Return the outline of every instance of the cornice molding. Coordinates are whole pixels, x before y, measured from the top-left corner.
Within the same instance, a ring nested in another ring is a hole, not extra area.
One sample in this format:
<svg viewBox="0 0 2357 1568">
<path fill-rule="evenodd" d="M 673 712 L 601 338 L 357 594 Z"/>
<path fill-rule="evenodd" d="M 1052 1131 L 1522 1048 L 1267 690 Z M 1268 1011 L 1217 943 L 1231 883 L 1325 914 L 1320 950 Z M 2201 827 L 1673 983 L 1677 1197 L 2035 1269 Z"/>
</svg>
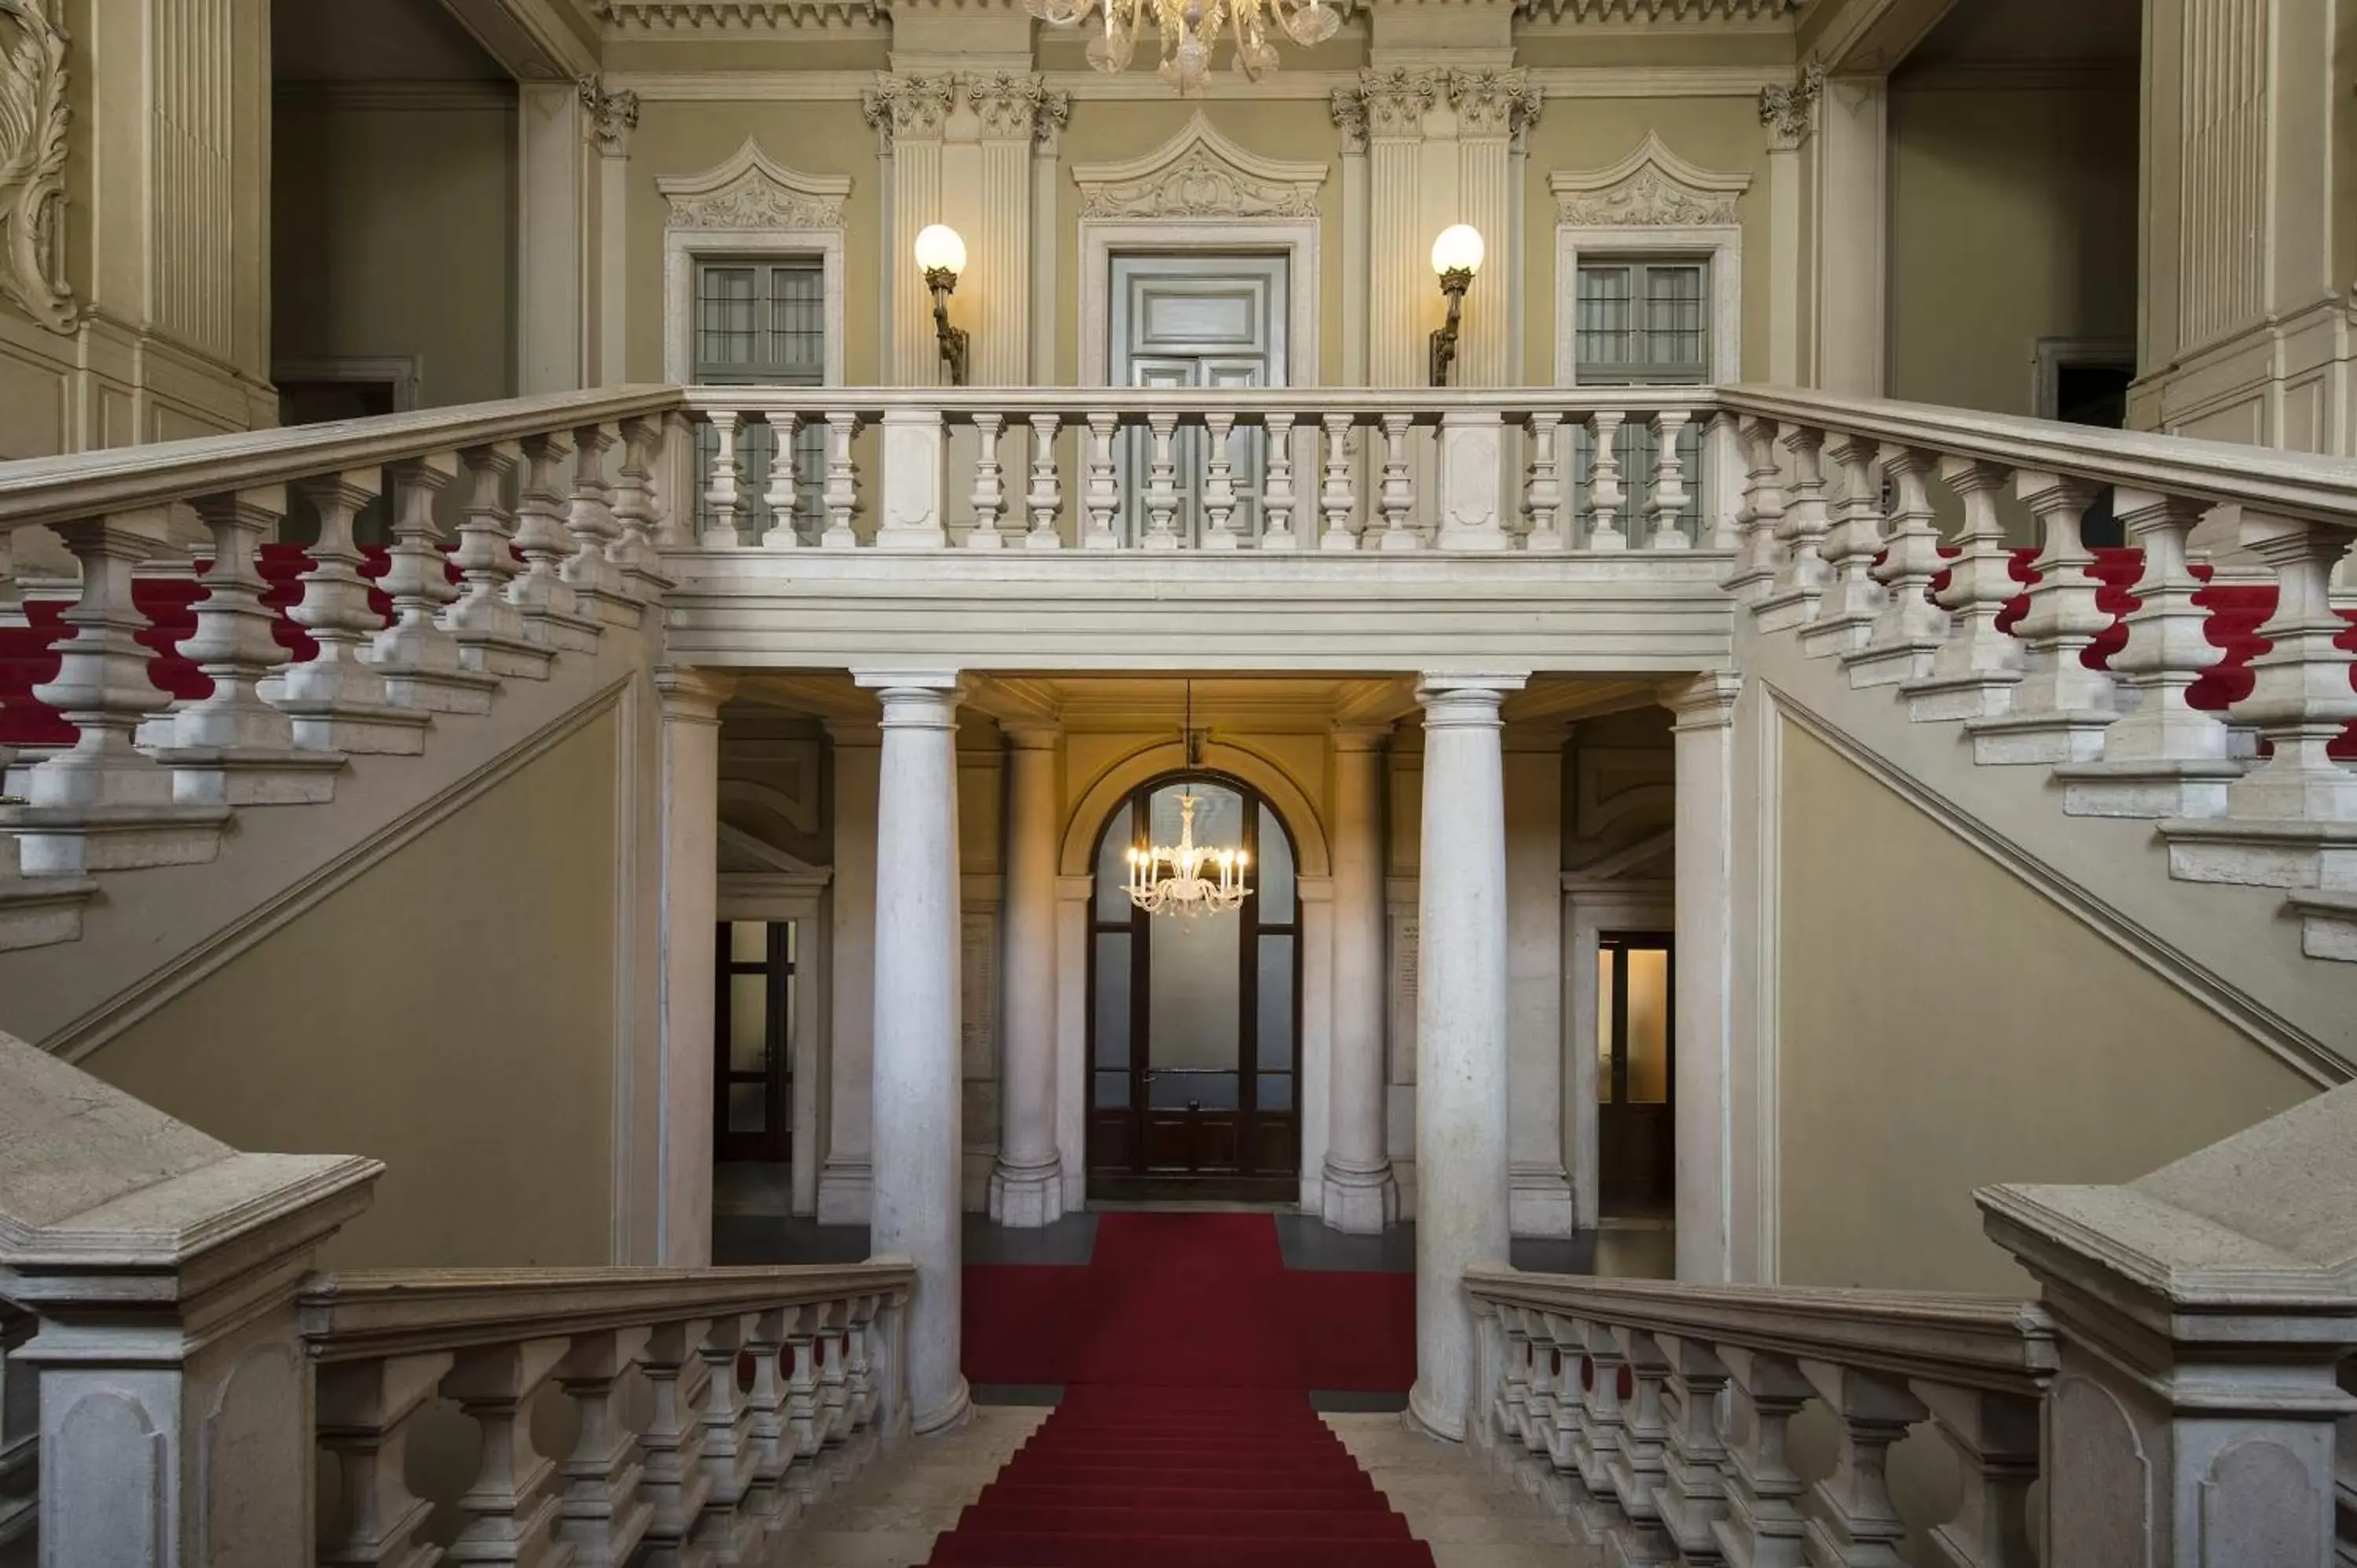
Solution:
<svg viewBox="0 0 2357 1568">
<path fill-rule="evenodd" d="M 763 154 L 755 139 L 749 137 L 729 159 L 701 174 L 659 177 L 655 185 L 671 208 L 667 227 L 675 230 L 840 230 L 845 224 L 843 205 L 853 187 L 849 177 L 808 175 L 779 164 Z"/>
<path fill-rule="evenodd" d="M 1549 188 L 1556 201 L 1558 225 L 1578 228 L 1662 227 L 1691 228 L 1732 226 L 1738 221 L 1737 202 L 1751 185 L 1751 176 L 1708 171 L 1680 157 L 1651 130 L 1642 143 L 1612 166 L 1587 171 L 1558 170 L 1549 176 Z"/>
<path fill-rule="evenodd" d="M 1547 99 L 1754 98 L 1765 88 L 1791 82 L 1791 68 L 1774 65 L 1632 67 L 1523 67 L 1529 83 Z M 877 85 L 877 74 L 867 70 L 640 71 L 609 73 L 607 85 L 634 90 L 643 102 L 857 102 Z M 1200 101 L 1326 101 L 1360 88 L 1361 72 L 1354 70 L 1279 70 L 1254 82 L 1228 71 L 1214 74 Z M 1065 95 L 1071 102 L 1172 102 L 1172 90 L 1148 71 L 1112 78 L 1092 71 L 1047 71 L 1038 77 L 1046 91 Z"/>
<path fill-rule="evenodd" d="M 1318 194 L 1329 171 L 1325 162 L 1285 162 L 1262 157 L 1228 140 L 1200 110 L 1178 134 L 1158 149 L 1134 159 L 1073 166 L 1072 177 L 1082 193 L 1082 220 L 1314 218 L 1319 213 Z"/>
<path fill-rule="evenodd" d="M 763 31 L 820 34 L 848 38 L 890 36 L 892 16 L 900 11 L 1007 10 L 1012 0 L 591 0 L 590 11 L 605 34 L 638 38 Z M 1514 0 L 1516 27 L 1549 36 L 1596 29 L 1790 30 L 1802 0 Z M 1436 9 L 1460 5 L 1462 0 L 1386 0 L 1386 4 Z M 1364 15 L 1367 0 L 1340 0 L 1336 7 L 1346 16 Z"/>
</svg>

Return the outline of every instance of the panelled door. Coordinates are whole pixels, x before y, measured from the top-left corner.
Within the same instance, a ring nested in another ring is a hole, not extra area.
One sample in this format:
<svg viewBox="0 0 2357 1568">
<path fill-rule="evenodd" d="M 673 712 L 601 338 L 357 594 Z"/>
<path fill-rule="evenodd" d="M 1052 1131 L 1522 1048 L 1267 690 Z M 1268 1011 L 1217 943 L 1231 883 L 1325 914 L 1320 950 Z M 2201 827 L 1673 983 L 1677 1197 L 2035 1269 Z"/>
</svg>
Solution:
<svg viewBox="0 0 2357 1568">
<path fill-rule="evenodd" d="M 1090 1106 L 1086 1154 L 1091 1196 L 1113 1198 L 1166 1196 L 1284 1198 L 1298 1192 L 1299 906 L 1291 842 L 1277 814 L 1248 787 L 1226 779 L 1197 775 L 1143 787 L 1112 813 L 1100 840 L 1092 905 L 1089 986 Z M 1181 790 L 1195 794 L 1197 843 L 1247 852 L 1253 892 L 1235 911 L 1192 918 L 1145 915 L 1126 896 L 1126 852 L 1136 845 L 1177 841 Z"/>
<path fill-rule="evenodd" d="M 1288 263 L 1284 255 L 1125 254 L 1113 257 L 1110 383 L 1144 387 L 1254 388 L 1286 385 L 1285 327 L 1287 308 Z M 1231 441 L 1238 503 L 1229 526 L 1247 544 L 1258 540 L 1265 437 L 1256 429 L 1241 429 Z M 1202 525 L 1200 493 L 1206 446 L 1200 430 L 1181 429 L 1177 445 L 1178 511 L 1174 526 L 1186 547 L 1198 543 Z M 1133 433 L 1121 451 L 1125 503 L 1121 527 L 1124 544 L 1135 544 L 1148 524 L 1140 500 L 1151 444 L 1146 432 Z"/>
<path fill-rule="evenodd" d="M 1598 944 L 1598 1155 L 1601 1211 L 1614 1217 L 1657 1217 L 1672 1211 L 1674 1199 L 1674 944 L 1668 932 L 1606 932 Z"/>
</svg>

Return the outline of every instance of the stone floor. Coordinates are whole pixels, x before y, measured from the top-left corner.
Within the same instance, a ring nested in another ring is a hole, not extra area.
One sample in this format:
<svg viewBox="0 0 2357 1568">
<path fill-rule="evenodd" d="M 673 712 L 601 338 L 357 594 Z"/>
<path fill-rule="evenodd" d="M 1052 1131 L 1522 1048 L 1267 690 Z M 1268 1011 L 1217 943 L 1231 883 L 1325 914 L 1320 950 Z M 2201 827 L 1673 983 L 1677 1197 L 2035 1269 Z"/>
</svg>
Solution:
<svg viewBox="0 0 2357 1568">
<path fill-rule="evenodd" d="M 1329 1414 L 1324 1419 L 1406 1522 L 1414 1536 L 1430 1544 L 1437 1568 L 1598 1568 L 1601 1556 L 1579 1544 L 1563 1521 L 1501 1475 L 1487 1466 L 1473 1449 L 1428 1438 L 1397 1414 Z"/>
<path fill-rule="evenodd" d="M 1406 1520 L 1413 1534 L 1430 1544 L 1437 1568 L 1591 1568 L 1598 1562 L 1544 1507 L 1487 1467 L 1472 1451 L 1425 1438 L 1394 1413 L 1329 1413 L 1326 1422 Z M 951 1434 L 908 1442 L 886 1461 L 805 1517 L 780 1559 L 804 1568 L 915 1568 L 930 1556 L 937 1534 L 948 1530 L 1049 1413 L 1044 1408 L 978 1405 L 973 1419 Z"/>
</svg>

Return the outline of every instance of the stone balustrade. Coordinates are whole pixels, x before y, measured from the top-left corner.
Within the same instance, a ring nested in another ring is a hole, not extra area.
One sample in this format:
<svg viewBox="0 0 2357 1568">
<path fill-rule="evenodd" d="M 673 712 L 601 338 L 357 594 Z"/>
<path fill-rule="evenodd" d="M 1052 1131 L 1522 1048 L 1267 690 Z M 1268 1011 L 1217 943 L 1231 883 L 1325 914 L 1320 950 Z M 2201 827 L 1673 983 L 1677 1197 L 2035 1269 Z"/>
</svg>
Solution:
<svg viewBox="0 0 2357 1568">
<path fill-rule="evenodd" d="M 2058 1362 L 2053 1324 L 2036 1304 L 2001 1298 L 1842 1290 L 1684 1285 L 1663 1282 L 1522 1275 L 1508 1270 L 1469 1270 L 1464 1283 L 1480 1317 L 1480 1369 L 1472 1431 L 1498 1459 L 1617 1563 L 1806 1563 L 1848 1568 L 1891 1563 L 1906 1531 L 1884 1479 L 1889 1449 L 1926 1422 L 1955 1449 L 1964 1471 L 1962 1508 L 1929 1532 L 1935 1560 L 1953 1568 L 2026 1568 L 2033 1531 L 2027 1498 L 2039 1472 L 2039 1402 Z M 1831 1475 L 1810 1484 L 1794 1467 L 1793 1418 L 1813 1400 L 1829 1411 L 1836 1426 Z"/>
<path fill-rule="evenodd" d="M 908 1427 L 903 1318 L 914 1273 L 904 1262 L 831 1267 L 410 1271 L 314 1276 L 299 1295 L 302 1337 L 316 1366 L 317 1450 L 335 1474 L 332 1509 L 323 1509 L 319 1563 L 395 1564 L 414 1562 L 429 1509 L 409 1488 L 408 1449 L 420 1415 L 437 1399 L 454 1404 L 480 1429 L 479 1467 L 456 1505 L 463 1520 L 454 1557 L 479 1545 L 507 1562 L 537 1562 L 569 1549 L 574 1563 L 617 1565 L 656 1558 L 770 1563 L 804 1507 L 848 1479 Z M 544 1454 L 536 1445 L 532 1407 L 545 1397 L 568 1401 L 574 1416 L 569 1448 Z"/>
</svg>

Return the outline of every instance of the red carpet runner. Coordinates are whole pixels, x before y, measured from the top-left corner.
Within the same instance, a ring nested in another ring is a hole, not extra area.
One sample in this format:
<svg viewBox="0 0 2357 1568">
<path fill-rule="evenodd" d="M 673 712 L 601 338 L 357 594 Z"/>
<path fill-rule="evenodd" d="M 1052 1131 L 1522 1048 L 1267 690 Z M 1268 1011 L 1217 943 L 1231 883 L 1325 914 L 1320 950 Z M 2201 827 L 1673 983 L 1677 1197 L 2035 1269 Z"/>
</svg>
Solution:
<svg viewBox="0 0 2357 1568">
<path fill-rule="evenodd" d="M 1284 1269 L 1272 1220 L 1258 1214 L 1121 1214 L 1103 1217 L 1088 1269 L 1003 1268 L 969 1270 L 967 1371 L 975 1381 L 1063 1381 L 1063 1402 L 933 1550 L 931 1564 L 1018 1568 L 1431 1568 L 1434 1560 L 1309 1406 L 1309 1388 L 1361 1385 L 1306 1380 L 1332 1358 L 1304 1354 L 1303 1307 L 1358 1307 L 1381 1320 L 1376 1341 L 1402 1337 L 1396 1283 L 1413 1291 L 1407 1276 L 1325 1275 L 1326 1281 L 1361 1283 L 1355 1302 L 1338 1283 L 1297 1295 Z M 1328 1323 L 1343 1342 L 1368 1343 L 1366 1324 Z"/>
</svg>

